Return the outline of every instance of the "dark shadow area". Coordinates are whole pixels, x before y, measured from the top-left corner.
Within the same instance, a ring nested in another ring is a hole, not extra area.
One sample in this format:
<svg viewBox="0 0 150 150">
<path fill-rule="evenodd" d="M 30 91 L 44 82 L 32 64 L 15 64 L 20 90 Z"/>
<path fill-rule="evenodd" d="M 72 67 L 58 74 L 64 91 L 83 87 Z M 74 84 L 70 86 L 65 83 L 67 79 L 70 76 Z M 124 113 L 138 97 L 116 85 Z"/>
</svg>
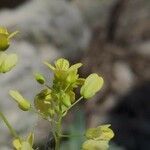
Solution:
<svg viewBox="0 0 150 150">
<path fill-rule="evenodd" d="M 17 7 L 23 4 L 28 1 L 30 0 L 1 0 L 0 3 L 0 10 L 4 8 L 11 8 L 12 9 Z"/>
<path fill-rule="evenodd" d="M 150 98 L 150 82 L 145 82 L 145 83 L 137 87 L 136 87 L 126 95 L 123 97 L 119 99 L 119 103 L 116 106 L 110 113 L 110 122 L 115 133 L 115 135 L 114 142 L 119 145 L 124 147 L 128 150 L 149 150 L 150 148 Z"/>
</svg>

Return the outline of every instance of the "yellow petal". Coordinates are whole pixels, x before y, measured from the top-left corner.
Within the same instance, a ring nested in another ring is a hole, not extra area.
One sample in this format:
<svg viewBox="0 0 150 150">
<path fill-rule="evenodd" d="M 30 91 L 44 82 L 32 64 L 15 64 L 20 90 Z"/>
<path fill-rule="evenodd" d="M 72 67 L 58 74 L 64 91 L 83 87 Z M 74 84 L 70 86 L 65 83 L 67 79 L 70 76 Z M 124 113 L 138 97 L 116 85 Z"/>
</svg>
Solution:
<svg viewBox="0 0 150 150">
<path fill-rule="evenodd" d="M 58 59 L 55 63 L 56 68 L 59 70 L 67 70 L 69 67 L 69 61 L 63 58 L 59 58 L 61 59 Z"/>
<path fill-rule="evenodd" d="M 16 150 L 20 150 L 22 145 L 21 144 L 19 139 L 15 139 L 14 141 L 13 139 L 13 145 L 15 149 L 16 147 Z"/>
<path fill-rule="evenodd" d="M 88 99 L 92 97 L 102 88 L 103 84 L 103 82 L 104 82 L 102 77 L 99 76 L 95 73 L 94 73 L 90 75 L 86 78 L 84 83 L 82 87 L 81 88 L 80 93 L 84 98 Z"/>
<path fill-rule="evenodd" d="M 92 140 L 88 140 L 84 142 L 82 146 L 82 150 L 108 150 L 109 146 L 107 141 L 100 141 Z"/>
</svg>

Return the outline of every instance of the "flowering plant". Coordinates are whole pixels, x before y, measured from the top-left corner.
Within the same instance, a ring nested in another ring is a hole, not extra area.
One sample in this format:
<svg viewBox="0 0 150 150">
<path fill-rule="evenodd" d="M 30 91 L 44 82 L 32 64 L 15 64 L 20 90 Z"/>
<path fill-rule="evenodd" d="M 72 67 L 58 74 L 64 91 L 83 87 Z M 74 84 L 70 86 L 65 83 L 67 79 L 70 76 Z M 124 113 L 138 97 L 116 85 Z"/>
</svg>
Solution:
<svg viewBox="0 0 150 150">
<path fill-rule="evenodd" d="M 78 73 L 78 69 L 83 65 L 80 63 L 76 63 L 78 64 L 71 65 L 67 59 L 61 58 L 55 61 L 54 66 L 47 62 L 43 63 L 52 71 L 54 75 L 52 85 L 47 84 L 45 77 L 42 74 L 38 73 L 35 74 L 35 78 L 38 83 L 42 85 L 42 88 L 40 92 L 36 94 L 34 100 L 34 104 L 32 105 L 29 100 L 25 98 L 16 90 L 10 90 L 9 94 L 15 101 L 18 105 L 21 110 L 24 111 L 34 110 L 38 115 L 45 119 L 50 123 L 53 136 L 55 140 L 55 150 L 60 150 L 60 143 L 62 136 L 63 138 L 62 123 L 63 119 L 67 114 L 70 109 L 76 105 L 79 101 L 84 100 L 88 100 L 94 96 L 103 86 L 103 78 L 99 76 L 99 75 L 95 73 L 91 74 L 86 78 L 81 78 Z M 82 146 L 82 150 L 104 150 L 108 149 L 108 144 L 110 139 L 114 136 L 113 132 L 110 128 L 109 129 L 110 125 L 104 125 L 96 128 L 92 128 L 87 130 L 85 134 L 86 140 Z M 9 47 L 9 41 L 10 37 L 14 36 L 17 32 L 9 35 L 6 29 L 0 27 L 0 48 L 2 52 L 0 54 L 0 73 L 5 73 L 9 71 L 16 65 L 17 61 L 17 54 L 7 54 L 3 51 Z M 12 127 L 1 111 L 0 115 L 3 120 L 4 121 L 14 137 L 13 144 L 14 149 L 19 150 L 33 150 L 34 134 L 31 132 L 28 137 L 24 139 L 17 135 L 16 131 Z M 80 96 L 78 99 L 75 91 L 76 89 L 80 89 Z"/>
</svg>

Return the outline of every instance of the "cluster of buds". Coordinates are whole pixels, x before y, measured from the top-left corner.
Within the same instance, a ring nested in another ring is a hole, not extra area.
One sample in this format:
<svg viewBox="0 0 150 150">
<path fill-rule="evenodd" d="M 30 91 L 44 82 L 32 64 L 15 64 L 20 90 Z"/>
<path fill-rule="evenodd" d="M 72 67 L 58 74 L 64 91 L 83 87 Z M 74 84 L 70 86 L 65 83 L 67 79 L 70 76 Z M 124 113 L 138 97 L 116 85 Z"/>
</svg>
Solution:
<svg viewBox="0 0 150 150">
<path fill-rule="evenodd" d="M 8 33 L 7 29 L 3 27 L 0 27 L 0 73 L 5 73 L 11 70 L 16 64 L 18 60 L 18 58 L 16 54 L 8 54 L 5 52 L 3 51 L 5 51 L 9 48 L 10 44 L 10 42 L 11 38 L 15 36 L 18 32 L 19 31 L 14 32 L 10 34 L 11 33 Z"/>
<path fill-rule="evenodd" d="M 56 116 L 57 118 L 57 115 L 61 115 L 64 116 L 69 108 L 75 101 L 75 96 L 74 89 L 80 86 L 84 83 L 84 79 L 83 78 L 79 78 L 78 72 L 78 68 L 82 66 L 81 62 L 71 66 L 70 67 L 68 60 L 61 58 L 62 59 L 58 59 L 55 63 L 55 67 L 50 64 L 46 62 L 45 63 L 53 72 L 54 74 L 53 85 L 50 87 L 41 91 L 35 98 L 35 106 L 38 111 L 43 114 L 46 115 L 50 116 L 51 118 Z M 36 79 L 40 84 L 42 80 L 41 79 L 39 76 L 41 76 L 43 79 L 42 75 L 37 76 L 37 74 Z"/>
<path fill-rule="evenodd" d="M 61 58 L 55 62 L 55 67 L 50 64 L 46 62 L 45 63 L 53 72 L 54 73 L 54 77 L 52 86 L 47 86 L 45 83 L 45 77 L 39 73 L 35 75 L 37 82 L 41 84 L 45 84 L 45 88 L 41 90 L 41 92 L 36 95 L 34 100 L 34 104 L 35 108 L 41 116 L 49 120 L 56 118 L 59 116 L 65 116 L 68 110 L 77 102 L 76 97 L 74 91 L 75 89 L 80 87 L 80 92 L 81 96 L 80 99 L 84 98 L 88 99 L 94 96 L 101 88 L 103 84 L 103 79 L 96 74 L 92 74 L 87 77 L 86 79 L 82 78 L 79 77 L 78 70 L 82 65 L 81 63 L 78 63 L 71 66 L 70 65 L 68 60 Z M 10 91 L 10 95 L 16 100 L 19 106 L 22 110 L 27 110 L 31 108 L 31 106 L 28 101 L 24 98 L 16 91 Z"/>
</svg>

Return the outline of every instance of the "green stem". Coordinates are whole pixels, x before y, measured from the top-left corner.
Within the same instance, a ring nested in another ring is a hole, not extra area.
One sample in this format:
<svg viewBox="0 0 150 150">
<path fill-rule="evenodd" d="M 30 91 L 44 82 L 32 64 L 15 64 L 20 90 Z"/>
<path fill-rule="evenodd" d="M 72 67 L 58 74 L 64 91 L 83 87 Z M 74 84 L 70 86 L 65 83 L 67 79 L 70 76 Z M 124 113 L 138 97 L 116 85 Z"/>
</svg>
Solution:
<svg viewBox="0 0 150 150">
<path fill-rule="evenodd" d="M 59 136 L 62 137 L 67 137 L 65 138 L 76 137 L 83 136 L 85 135 L 77 134 L 73 135 L 75 134 L 67 135 L 63 135 L 65 134 Z"/>
<path fill-rule="evenodd" d="M 55 136 L 56 134 L 55 143 L 55 150 L 59 150 L 60 148 L 61 135 L 60 137 L 62 130 L 61 132 L 62 122 L 62 118 L 60 115 L 60 117 L 57 124 L 55 134 L 56 132 Z"/>
<path fill-rule="evenodd" d="M 16 32 L 11 33 L 8 38 L 10 39 L 15 36 L 15 35 L 19 33 L 19 31 L 14 31 Z"/>
<path fill-rule="evenodd" d="M 80 101 L 83 99 L 83 96 L 81 97 L 72 104 L 66 111 L 70 110 L 70 109 L 74 106 Z"/>
<path fill-rule="evenodd" d="M 12 127 L 8 121 L 7 119 L 2 112 L 0 112 L 0 116 L 8 128 L 10 132 L 12 135 L 13 136 L 16 138 L 18 138 L 18 136 L 16 132 Z"/>
<path fill-rule="evenodd" d="M 68 84 L 64 91 L 65 93 L 67 90 L 70 86 L 70 84 Z"/>
</svg>

